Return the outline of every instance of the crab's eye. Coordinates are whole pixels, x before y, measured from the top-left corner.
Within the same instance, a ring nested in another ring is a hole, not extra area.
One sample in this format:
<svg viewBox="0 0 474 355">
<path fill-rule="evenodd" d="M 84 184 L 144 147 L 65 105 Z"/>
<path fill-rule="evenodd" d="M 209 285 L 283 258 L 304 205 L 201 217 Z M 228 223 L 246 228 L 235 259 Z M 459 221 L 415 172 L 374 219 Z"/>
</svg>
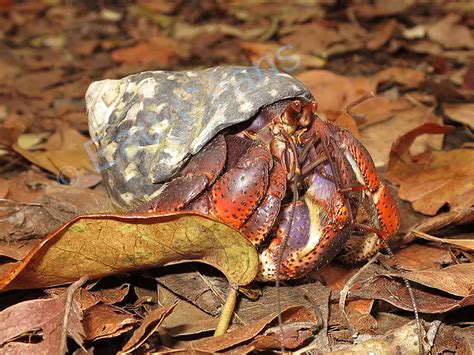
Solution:
<svg viewBox="0 0 474 355">
<path fill-rule="evenodd" d="M 301 102 L 299 100 L 295 100 L 290 104 L 291 108 L 293 108 L 294 111 L 299 112 L 301 111 Z"/>
</svg>

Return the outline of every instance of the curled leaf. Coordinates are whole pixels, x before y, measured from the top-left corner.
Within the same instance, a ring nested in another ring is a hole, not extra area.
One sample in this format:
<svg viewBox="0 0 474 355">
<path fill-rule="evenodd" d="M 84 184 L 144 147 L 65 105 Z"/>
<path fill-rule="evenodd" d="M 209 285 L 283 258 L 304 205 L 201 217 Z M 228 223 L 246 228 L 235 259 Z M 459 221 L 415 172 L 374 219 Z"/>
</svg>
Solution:
<svg viewBox="0 0 474 355">
<path fill-rule="evenodd" d="M 232 227 L 203 215 L 189 212 L 168 214 L 102 214 L 81 216 L 73 219 L 46 237 L 12 270 L 0 282 L 0 290 L 39 288 L 72 282 L 83 275 L 87 275 L 91 279 L 98 278 L 108 275 L 155 267 L 175 263 L 190 261 L 200 261 L 211 265 L 223 272 L 231 284 L 242 285 L 250 283 L 256 275 L 258 268 L 258 259 L 256 251 L 246 237 Z"/>
</svg>

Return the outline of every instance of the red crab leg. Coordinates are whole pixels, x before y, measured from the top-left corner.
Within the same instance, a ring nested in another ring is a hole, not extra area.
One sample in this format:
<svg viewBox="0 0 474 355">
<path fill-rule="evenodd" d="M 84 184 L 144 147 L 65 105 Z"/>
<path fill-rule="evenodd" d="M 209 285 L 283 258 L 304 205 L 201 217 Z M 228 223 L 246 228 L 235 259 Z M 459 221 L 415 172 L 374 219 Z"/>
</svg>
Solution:
<svg viewBox="0 0 474 355">
<path fill-rule="evenodd" d="M 274 166 L 270 174 L 268 190 L 260 205 L 240 229 L 249 239 L 256 248 L 262 243 L 274 224 L 280 210 L 280 206 L 286 192 L 286 185 L 287 183 L 286 172 L 279 162 L 274 162 Z"/>
<path fill-rule="evenodd" d="M 226 142 L 223 136 L 219 135 L 206 146 L 197 154 L 191 158 L 185 169 L 181 172 L 179 176 L 166 185 L 157 198 L 153 199 L 141 208 L 142 211 L 169 212 L 180 210 L 215 181 L 218 176 L 224 168 L 226 157 Z"/>
<path fill-rule="evenodd" d="M 227 167 L 228 169 L 211 188 L 209 192 L 200 197 L 198 200 L 191 204 L 188 208 L 202 212 L 207 212 L 227 224 L 239 229 L 256 209 L 264 197 L 268 187 L 269 173 L 271 167 L 272 159 L 266 148 L 262 145 L 254 141 L 234 136 L 227 136 L 226 141 L 228 146 Z"/>
<path fill-rule="evenodd" d="M 359 242 L 355 242 L 354 238 L 345 246 L 340 260 L 347 262 L 357 262 L 369 258 L 383 247 L 383 240 L 388 240 L 397 232 L 400 220 L 399 211 L 389 189 L 379 177 L 372 159 L 364 146 L 344 129 L 330 122 L 325 122 L 317 119 L 314 124 L 316 130 L 329 149 L 332 161 L 338 171 L 334 177 L 340 192 L 346 193 L 355 198 L 357 203 L 361 205 L 369 215 L 371 222 L 370 226 L 359 225 L 354 222 L 357 206 L 356 204 L 352 216 L 352 226 L 356 229 L 372 233 L 363 237 Z M 355 179 L 353 183 L 344 178 L 346 174 L 354 175 Z M 347 164 L 351 166 L 347 169 Z"/>
<path fill-rule="evenodd" d="M 275 237 L 267 248 L 260 255 L 261 264 L 258 279 L 264 281 L 271 281 L 275 280 L 281 245 L 283 238 L 288 235 L 286 247 L 283 252 L 279 279 L 291 279 L 301 277 L 312 269 L 321 267 L 330 261 L 341 249 L 350 232 L 350 210 L 343 195 L 337 191 L 335 184 L 315 173 L 311 176 L 310 185 L 305 195 L 304 201 L 298 201 L 285 206 L 279 215 L 275 227 Z M 331 171 L 327 162 L 324 167 L 327 171 Z M 293 217 L 290 225 L 291 213 Z"/>
<path fill-rule="evenodd" d="M 331 123 L 327 123 L 333 131 L 337 132 L 332 142 L 338 146 L 351 166 L 354 173 L 360 186 L 352 187 L 353 191 L 361 190 L 364 195 L 362 204 L 366 211 L 375 217 L 375 227 L 381 230 L 380 236 L 385 239 L 389 239 L 397 232 L 400 221 L 400 215 L 395 201 L 388 187 L 379 177 L 372 159 L 366 148 L 345 130 Z"/>
</svg>

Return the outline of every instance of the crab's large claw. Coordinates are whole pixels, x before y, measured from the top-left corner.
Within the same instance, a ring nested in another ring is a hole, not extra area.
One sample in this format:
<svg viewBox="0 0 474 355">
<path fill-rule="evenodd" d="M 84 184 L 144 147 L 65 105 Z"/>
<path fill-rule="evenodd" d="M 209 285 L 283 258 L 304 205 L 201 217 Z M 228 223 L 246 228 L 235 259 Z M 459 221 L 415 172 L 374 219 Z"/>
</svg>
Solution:
<svg viewBox="0 0 474 355">
<path fill-rule="evenodd" d="M 332 153 L 332 158 L 337 167 L 346 167 L 341 176 L 343 190 L 356 202 L 353 209 L 353 218 L 355 219 L 357 207 L 361 206 L 369 217 L 367 228 L 364 235 L 359 238 L 353 235 L 344 247 L 339 259 L 344 262 L 352 263 L 365 260 L 376 254 L 383 246 L 385 242 L 395 235 L 400 225 L 400 216 L 398 208 L 389 188 L 378 175 L 375 165 L 369 153 L 363 145 L 352 136 L 349 132 L 333 123 L 319 120 L 315 122 L 319 133 L 329 146 Z M 346 178 L 346 174 L 350 174 L 352 177 Z M 350 168 L 346 169 L 348 163 Z"/>
<path fill-rule="evenodd" d="M 261 267 L 258 277 L 261 281 L 274 281 L 277 277 L 277 269 L 279 269 L 278 279 L 292 279 L 301 277 L 312 269 L 320 268 L 329 262 L 341 249 L 347 239 L 350 229 L 350 209 L 343 194 L 337 191 L 335 184 L 318 173 L 314 173 L 310 178 L 310 185 L 305 195 L 304 201 L 298 201 L 285 206 L 279 214 L 274 231 L 275 237 L 267 248 L 260 255 Z M 331 173 L 329 165 L 325 164 L 324 169 L 327 173 Z M 280 268 L 277 267 L 281 261 Z"/>
</svg>

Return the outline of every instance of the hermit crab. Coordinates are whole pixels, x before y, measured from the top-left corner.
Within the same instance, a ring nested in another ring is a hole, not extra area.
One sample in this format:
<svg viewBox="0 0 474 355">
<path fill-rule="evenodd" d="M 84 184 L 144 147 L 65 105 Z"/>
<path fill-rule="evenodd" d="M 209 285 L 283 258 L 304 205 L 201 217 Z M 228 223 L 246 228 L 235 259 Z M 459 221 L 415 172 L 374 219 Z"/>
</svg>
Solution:
<svg viewBox="0 0 474 355">
<path fill-rule="evenodd" d="M 106 188 L 117 207 L 123 211 L 141 211 L 167 212 L 190 210 L 208 214 L 242 231 L 259 251 L 260 259 L 259 279 L 264 281 L 299 278 L 312 269 L 322 267 L 342 251 L 342 260 L 359 261 L 377 252 L 385 241 L 396 233 L 399 223 L 398 210 L 389 189 L 379 177 L 369 153 L 349 132 L 335 124 L 318 118 L 315 98 L 303 84 L 286 73 L 255 67 L 225 66 L 196 71 L 151 71 L 128 76 L 119 80 L 103 80 L 91 84 L 86 94 L 90 133 L 98 152 L 98 167 L 101 171 Z M 362 208 L 370 218 L 364 225 L 356 222 L 356 215 Z"/>
</svg>

